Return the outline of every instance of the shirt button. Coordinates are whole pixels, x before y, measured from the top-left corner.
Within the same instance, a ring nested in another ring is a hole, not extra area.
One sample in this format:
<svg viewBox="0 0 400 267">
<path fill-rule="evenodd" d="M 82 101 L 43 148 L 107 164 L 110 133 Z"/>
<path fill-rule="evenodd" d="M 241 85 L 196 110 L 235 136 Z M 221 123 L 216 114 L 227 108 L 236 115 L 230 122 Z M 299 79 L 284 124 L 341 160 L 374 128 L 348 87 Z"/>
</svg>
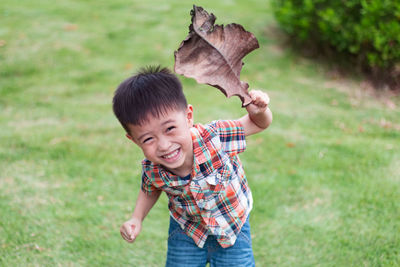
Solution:
<svg viewBox="0 0 400 267">
<path fill-rule="evenodd" d="M 197 203 L 197 206 L 201 209 L 205 208 L 204 207 L 204 202 L 201 198 Z"/>
</svg>

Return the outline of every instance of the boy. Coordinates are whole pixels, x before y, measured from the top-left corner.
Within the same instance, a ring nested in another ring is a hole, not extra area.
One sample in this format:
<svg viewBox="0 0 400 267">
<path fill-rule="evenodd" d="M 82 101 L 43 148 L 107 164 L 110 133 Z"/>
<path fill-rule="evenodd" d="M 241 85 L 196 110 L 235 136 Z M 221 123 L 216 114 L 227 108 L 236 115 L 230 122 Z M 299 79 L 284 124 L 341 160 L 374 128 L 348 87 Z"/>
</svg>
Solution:
<svg viewBox="0 0 400 267">
<path fill-rule="evenodd" d="M 207 125 L 193 125 L 193 107 L 187 104 L 181 85 L 177 77 L 166 69 L 158 67 L 150 67 L 127 79 L 118 86 L 113 99 L 113 109 L 114 113 L 126 131 L 126 136 L 141 148 L 146 159 L 142 163 L 142 184 L 132 218 L 122 225 L 120 231 L 123 238 L 128 242 L 134 242 L 141 230 L 143 220 L 158 199 L 163 190 L 169 198 L 170 221 L 167 258 L 166 266 L 206 266 L 207 261 L 213 266 L 254 266 L 254 262 L 248 218 L 252 205 L 252 198 L 240 159 L 237 154 L 245 150 L 245 137 L 259 132 L 268 127 L 272 121 L 272 114 L 268 107 L 269 99 L 268 95 L 260 91 L 250 91 L 253 102 L 246 107 L 248 114 L 237 120 L 215 121 Z"/>
</svg>

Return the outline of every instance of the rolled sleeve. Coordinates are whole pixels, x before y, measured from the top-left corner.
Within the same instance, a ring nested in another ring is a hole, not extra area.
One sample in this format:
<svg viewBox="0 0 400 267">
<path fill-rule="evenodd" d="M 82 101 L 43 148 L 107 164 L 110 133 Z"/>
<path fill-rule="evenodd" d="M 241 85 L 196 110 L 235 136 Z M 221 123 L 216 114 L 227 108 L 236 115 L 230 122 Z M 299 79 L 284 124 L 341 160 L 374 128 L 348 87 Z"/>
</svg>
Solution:
<svg viewBox="0 0 400 267">
<path fill-rule="evenodd" d="M 149 178 L 147 176 L 145 172 L 143 172 L 142 175 L 141 190 L 147 195 L 151 195 L 152 193 L 153 192 L 157 190 L 157 189 L 153 184 Z"/>
<path fill-rule="evenodd" d="M 211 124 L 216 128 L 217 132 L 218 130 L 220 140 L 223 150 L 232 156 L 242 152 L 246 149 L 246 143 L 244 129 L 240 121 L 236 120 L 222 120 L 220 121 L 216 121 Z"/>
</svg>

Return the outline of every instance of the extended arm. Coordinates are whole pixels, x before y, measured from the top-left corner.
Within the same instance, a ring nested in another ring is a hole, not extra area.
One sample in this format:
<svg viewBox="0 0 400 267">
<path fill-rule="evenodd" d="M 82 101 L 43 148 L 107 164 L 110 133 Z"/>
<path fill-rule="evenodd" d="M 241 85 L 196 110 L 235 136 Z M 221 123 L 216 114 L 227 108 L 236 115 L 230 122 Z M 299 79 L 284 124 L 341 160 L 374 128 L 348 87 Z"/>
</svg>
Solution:
<svg viewBox="0 0 400 267">
<path fill-rule="evenodd" d="M 131 219 L 126 222 L 121 226 L 120 231 L 121 235 L 126 241 L 130 243 L 134 242 L 138 234 L 140 233 L 141 229 L 142 222 L 149 212 L 154 205 L 157 201 L 162 191 L 155 191 L 150 195 L 148 195 L 141 190 L 140 190 L 139 194 L 133 214 Z"/>
<path fill-rule="evenodd" d="M 257 90 L 253 90 L 249 92 L 249 93 L 253 100 L 251 104 L 246 107 L 248 114 L 247 114 L 238 120 L 242 123 L 246 136 L 254 134 L 262 131 L 267 128 L 271 123 L 273 119 L 272 113 L 268 106 L 269 102 L 269 98 L 267 94 L 261 91 Z"/>
</svg>

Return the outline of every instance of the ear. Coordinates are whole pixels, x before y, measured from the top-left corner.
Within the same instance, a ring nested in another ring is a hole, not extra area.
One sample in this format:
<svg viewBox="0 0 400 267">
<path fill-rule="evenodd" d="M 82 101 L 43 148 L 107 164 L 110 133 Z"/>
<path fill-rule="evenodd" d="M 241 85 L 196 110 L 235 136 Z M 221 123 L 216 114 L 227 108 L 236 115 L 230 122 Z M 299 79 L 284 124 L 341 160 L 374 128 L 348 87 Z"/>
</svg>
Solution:
<svg viewBox="0 0 400 267">
<path fill-rule="evenodd" d="M 186 116 L 189 127 L 193 127 L 194 122 L 193 115 L 193 106 L 189 104 L 187 107 L 186 114 Z"/>
<path fill-rule="evenodd" d="M 136 142 L 132 136 L 127 133 L 126 132 L 126 137 L 136 144 Z"/>
</svg>

